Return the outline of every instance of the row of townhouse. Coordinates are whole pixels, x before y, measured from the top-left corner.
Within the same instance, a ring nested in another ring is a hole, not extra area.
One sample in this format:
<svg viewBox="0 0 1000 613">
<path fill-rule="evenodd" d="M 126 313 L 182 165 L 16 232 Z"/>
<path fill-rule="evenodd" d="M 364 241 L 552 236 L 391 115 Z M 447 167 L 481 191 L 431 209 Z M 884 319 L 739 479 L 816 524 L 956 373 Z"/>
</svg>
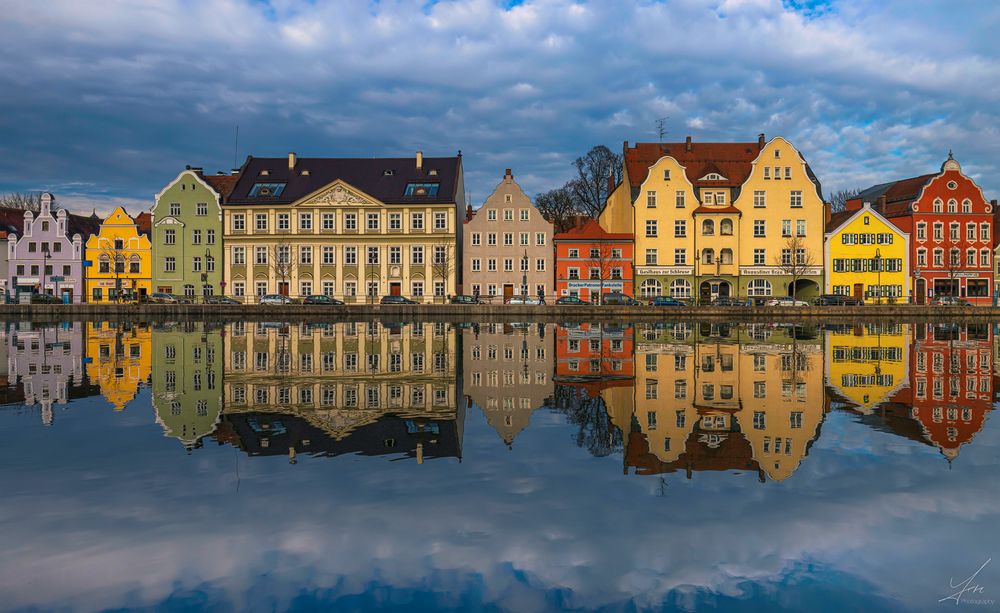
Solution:
<svg viewBox="0 0 1000 613">
<path fill-rule="evenodd" d="M 835 214 L 823 200 L 821 185 L 801 153 L 786 139 L 759 137 L 756 142 L 720 143 L 624 143 L 622 181 L 612 185 L 602 213 L 558 234 L 507 170 L 493 193 L 475 210 L 466 204 L 462 156 L 394 158 L 250 158 L 229 174 L 206 175 L 200 168 L 188 167 L 157 194 L 151 211 L 132 217 L 118 207 L 104 221 L 53 211 L 53 197 L 45 194 L 39 214 L 23 213 L 22 220 L 0 219 L 8 240 L 6 281 L 8 293 L 46 292 L 72 302 L 132 300 L 158 291 L 191 297 L 223 294 L 246 300 L 272 293 L 298 297 L 321 293 L 354 302 L 400 294 L 423 302 L 442 301 L 458 293 L 508 298 L 515 295 L 576 296 L 592 302 L 608 291 L 648 298 L 661 295 L 706 301 L 727 297 L 796 296 L 806 300 L 824 293 L 851 295 L 870 301 L 923 301 L 949 295 L 985 305 L 995 297 L 996 207 L 950 154 L 939 172 L 872 186 Z"/>
</svg>

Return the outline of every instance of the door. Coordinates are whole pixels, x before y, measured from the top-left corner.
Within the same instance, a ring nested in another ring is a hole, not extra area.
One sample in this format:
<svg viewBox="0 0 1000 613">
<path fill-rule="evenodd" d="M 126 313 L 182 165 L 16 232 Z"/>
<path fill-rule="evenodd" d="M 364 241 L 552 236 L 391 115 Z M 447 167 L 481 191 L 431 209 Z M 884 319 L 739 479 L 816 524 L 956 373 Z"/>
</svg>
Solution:
<svg viewBox="0 0 1000 613">
<path fill-rule="evenodd" d="M 392 282 L 394 283 L 390 283 L 390 296 L 401 296 L 401 284 L 397 282 Z"/>
<path fill-rule="evenodd" d="M 511 284 L 504 284 L 503 289 L 503 297 L 505 303 L 510 299 L 514 292 L 514 286 Z"/>
<path fill-rule="evenodd" d="M 711 284 L 707 281 L 701 283 L 700 288 L 700 298 L 702 303 L 706 303 L 710 302 L 711 298 Z"/>
<path fill-rule="evenodd" d="M 922 279 L 917 279 L 915 284 L 916 290 L 916 304 L 924 304 L 926 296 L 926 280 Z"/>
<path fill-rule="evenodd" d="M 863 299 L 864 295 L 864 287 L 863 283 L 855 283 L 853 287 L 853 297 L 859 299 Z"/>
<path fill-rule="evenodd" d="M 730 297 L 730 284 L 727 282 L 720 282 L 718 292 L 718 297 Z"/>
<path fill-rule="evenodd" d="M 289 282 L 278 282 L 278 293 L 283 296 L 289 296 Z"/>
<path fill-rule="evenodd" d="M 63 302 L 66 304 L 73 304 L 73 290 L 71 289 L 63 288 L 62 290 Z"/>
</svg>

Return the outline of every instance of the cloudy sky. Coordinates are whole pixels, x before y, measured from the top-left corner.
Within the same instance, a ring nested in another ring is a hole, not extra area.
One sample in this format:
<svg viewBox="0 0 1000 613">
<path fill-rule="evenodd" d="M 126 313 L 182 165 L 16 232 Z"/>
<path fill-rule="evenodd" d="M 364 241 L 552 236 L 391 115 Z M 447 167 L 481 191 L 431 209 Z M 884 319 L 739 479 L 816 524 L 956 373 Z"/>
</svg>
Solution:
<svg viewBox="0 0 1000 613">
<path fill-rule="evenodd" d="M 248 155 L 360 156 L 447 155 L 463 150 L 469 191 L 478 206 L 509 166 L 530 194 L 561 185 L 571 174 L 570 161 L 596 143 L 620 150 L 623 141 L 656 140 L 655 119 L 667 116 L 668 139 L 753 140 L 758 133 L 787 136 L 806 155 L 827 190 L 859 186 L 935 170 L 951 149 L 992 198 L 1000 196 L 998 119 L 1000 72 L 993 35 L 1000 24 L 1000 4 L 971 0 L 705 0 L 572 2 L 563 0 L 355 1 L 297 0 L 48 0 L 44 2 L 8 2 L 0 15 L 0 153 L 0 191 L 50 189 L 70 208 L 148 207 L 154 194 L 186 164 L 225 171 Z"/>
</svg>

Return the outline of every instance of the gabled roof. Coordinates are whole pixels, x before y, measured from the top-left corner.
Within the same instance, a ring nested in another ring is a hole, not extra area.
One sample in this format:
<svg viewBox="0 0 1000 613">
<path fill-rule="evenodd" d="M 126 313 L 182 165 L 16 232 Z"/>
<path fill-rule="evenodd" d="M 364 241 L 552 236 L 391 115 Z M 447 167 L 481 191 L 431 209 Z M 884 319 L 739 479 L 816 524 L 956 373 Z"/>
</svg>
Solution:
<svg viewBox="0 0 1000 613">
<path fill-rule="evenodd" d="M 584 222 L 575 226 L 564 232 L 555 234 L 552 240 L 584 240 L 629 241 L 633 240 L 633 235 L 629 233 L 608 233 L 596 220 L 589 219 Z"/>
<path fill-rule="evenodd" d="M 338 180 L 342 181 L 382 202 L 389 203 L 455 203 L 461 186 L 461 157 L 422 158 L 422 165 L 418 170 L 415 158 L 296 158 L 291 170 L 288 158 L 257 158 L 249 156 L 225 203 L 230 204 L 288 204 L 299 200 Z M 438 184 L 437 194 L 432 196 L 405 196 L 406 188 L 409 183 L 427 183 Z M 272 197 L 250 197 L 251 191 L 256 183 L 283 184 L 280 195 Z"/>
<path fill-rule="evenodd" d="M 911 203 L 919 197 L 923 189 L 939 173 L 933 173 L 886 183 L 875 185 L 864 190 L 851 201 L 869 202 L 875 205 L 880 197 L 885 196 L 885 205 L 879 208 L 886 217 L 900 216 L 909 213 Z"/>
<path fill-rule="evenodd" d="M 221 195 L 224 201 L 229 196 L 236 184 L 238 177 L 237 175 L 202 175 L 202 177 L 217 193 Z"/>
<path fill-rule="evenodd" d="M 706 185 L 713 186 L 738 186 L 743 184 L 750 175 L 753 161 L 757 158 L 762 148 L 758 142 L 728 143 L 684 143 L 638 143 L 625 149 L 625 165 L 631 186 L 638 187 L 646 179 L 649 169 L 656 161 L 665 156 L 673 156 L 685 169 L 685 173 L 689 181 L 696 186 Z M 723 176 L 725 180 L 701 180 L 710 173 L 717 173 Z"/>
<path fill-rule="evenodd" d="M 140 234 L 144 234 L 151 237 L 151 221 L 152 217 L 149 212 L 143 211 L 134 218 L 135 223 Z"/>
</svg>

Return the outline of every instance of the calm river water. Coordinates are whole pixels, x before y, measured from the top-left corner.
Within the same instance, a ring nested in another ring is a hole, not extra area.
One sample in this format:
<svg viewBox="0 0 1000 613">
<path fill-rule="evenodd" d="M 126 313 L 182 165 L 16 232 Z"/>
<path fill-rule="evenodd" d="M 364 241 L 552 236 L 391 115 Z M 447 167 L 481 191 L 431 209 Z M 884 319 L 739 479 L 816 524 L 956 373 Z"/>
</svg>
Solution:
<svg viewBox="0 0 1000 613">
<path fill-rule="evenodd" d="M 745 611 L 1000 610 L 1000 429 L 992 412 L 1000 387 L 997 334 L 990 325 L 931 324 L 792 326 L 787 325 L 392 323 L 143 323 L 69 322 L 58 325 L 6 324 L 0 356 L 0 460 L 0 609 L 7 610 L 551 610 L 719 609 Z"/>
</svg>

